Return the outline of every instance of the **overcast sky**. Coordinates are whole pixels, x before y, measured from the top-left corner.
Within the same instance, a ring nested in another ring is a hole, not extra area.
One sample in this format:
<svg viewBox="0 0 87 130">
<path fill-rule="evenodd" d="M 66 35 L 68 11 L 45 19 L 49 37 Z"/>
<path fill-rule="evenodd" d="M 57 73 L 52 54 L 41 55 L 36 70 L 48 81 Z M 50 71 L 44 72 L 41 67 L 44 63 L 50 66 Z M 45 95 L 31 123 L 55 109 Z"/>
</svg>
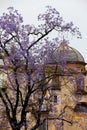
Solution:
<svg viewBox="0 0 87 130">
<path fill-rule="evenodd" d="M 25 24 L 36 24 L 37 22 L 37 17 L 39 13 L 43 13 L 44 12 L 46 8 L 44 8 L 48 5 L 52 5 L 51 6 L 56 8 L 60 13 L 63 18 L 66 22 L 73 21 L 74 24 L 79 27 L 80 30 L 82 34 L 82 38 L 81 40 L 77 39 L 76 40 L 72 38 L 70 40 L 70 45 L 80 51 L 81 53 L 84 57 L 86 62 L 87 62 L 87 0 L 0 0 L 0 14 L 1 16 L 3 12 L 5 12 L 8 7 L 12 6 L 16 9 L 20 11 L 18 12 L 21 13 L 24 19 Z"/>
</svg>

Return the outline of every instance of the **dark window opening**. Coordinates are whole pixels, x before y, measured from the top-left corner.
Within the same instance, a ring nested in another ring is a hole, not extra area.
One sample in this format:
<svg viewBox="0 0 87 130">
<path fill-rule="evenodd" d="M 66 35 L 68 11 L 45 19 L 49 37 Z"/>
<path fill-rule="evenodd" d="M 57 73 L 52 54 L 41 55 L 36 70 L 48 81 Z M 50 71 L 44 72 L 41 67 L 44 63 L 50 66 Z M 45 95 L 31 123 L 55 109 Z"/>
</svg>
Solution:
<svg viewBox="0 0 87 130">
<path fill-rule="evenodd" d="M 80 113 L 78 112 L 83 112 L 87 113 L 87 103 L 83 102 L 78 103 L 75 107 L 74 110 L 74 111 Z"/>
<path fill-rule="evenodd" d="M 57 95 L 54 95 L 54 103 L 58 103 L 58 99 Z"/>
</svg>

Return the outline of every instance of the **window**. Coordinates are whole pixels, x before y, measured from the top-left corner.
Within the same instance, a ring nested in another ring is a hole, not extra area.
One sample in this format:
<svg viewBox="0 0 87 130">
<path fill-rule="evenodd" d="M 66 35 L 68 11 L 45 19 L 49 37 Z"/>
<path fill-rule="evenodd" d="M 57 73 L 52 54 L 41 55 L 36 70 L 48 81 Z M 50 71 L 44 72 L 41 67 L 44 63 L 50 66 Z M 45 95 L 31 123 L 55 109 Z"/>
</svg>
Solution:
<svg viewBox="0 0 87 130">
<path fill-rule="evenodd" d="M 58 102 L 57 95 L 54 95 L 54 103 L 57 103 Z"/>
<path fill-rule="evenodd" d="M 59 95 L 54 95 L 54 102 L 55 104 L 59 102 Z"/>
<path fill-rule="evenodd" d="M 40 103 L 43 99 L 42 95 L 39 93 L 38 98 L 38 102 Z"/>
<path fill-rule="evenodd" d="M 84 90 L 84 76 L 81 74 L 79 74 L 77 78 L 76 76 L 76 79 L 77 91 L 82 90 Z"/>
<path fill-rule="evenodd" d="M 38 109 L 40 104 L 41 108 L 41 111 L 47 111 L 48 109 L 48 103 L 47 105 L 46 100 L 43 100 L 42 95 L 38 95 L 38 104 L 39 102 Z"/>
</svg>

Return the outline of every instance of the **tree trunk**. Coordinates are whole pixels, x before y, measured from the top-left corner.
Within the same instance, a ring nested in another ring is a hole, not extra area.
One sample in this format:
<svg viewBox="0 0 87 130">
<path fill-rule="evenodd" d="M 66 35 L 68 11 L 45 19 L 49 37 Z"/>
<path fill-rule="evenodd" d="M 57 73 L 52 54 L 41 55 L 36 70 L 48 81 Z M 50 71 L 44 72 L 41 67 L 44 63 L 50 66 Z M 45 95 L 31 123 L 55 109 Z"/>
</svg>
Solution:
<svg viewBox="0 0 87 130">
<path fill-rule="evenodd" d="M 20 128 L 15 128 L 17 129 L 12 129 L 15 130 L 20 130 Z"/>
<path fill-rule="evenodd" d="M 17 128 L 12 128 L 12 130 L 20 130 L 20 128 L 19 128 L 15 127 Z"/>
</svg>

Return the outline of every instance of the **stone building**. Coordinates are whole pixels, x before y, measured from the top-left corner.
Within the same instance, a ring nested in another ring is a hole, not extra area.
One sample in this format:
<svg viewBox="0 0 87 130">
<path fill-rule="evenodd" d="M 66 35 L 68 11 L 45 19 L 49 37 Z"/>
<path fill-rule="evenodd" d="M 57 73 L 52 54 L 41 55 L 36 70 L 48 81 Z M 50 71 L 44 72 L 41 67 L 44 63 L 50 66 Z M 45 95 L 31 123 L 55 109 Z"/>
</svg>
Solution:
<svg viewBox="0 0 87 130">
<path fill-rule="evenodd" d="M 56 122 L 58 121 L 54 120 L 56 121 L 48 121 L 48 129 L 45 130 L 55 130 L 55 124 L 57 130 L 78 130 L 86 130 L 87 128 L 87 77 L 86 64 L 84 59 L 80 52 L 74 48 L 71 47 L 67 45 L 65 39 L 60 45 L 48 59 L 47 68 L 51 68 L 52 70 L 57 66 L 55 77 L 55 79 L 52 79 L 51 83 L 49 84 L 53 87 L 54 99 L 54 105 L 56 106 L 57 110 L 56 114 L 59 114 L 59 112 L 64 110 L 64 114 L 61 116 L 64 116 L 60 119 L 64 119 L 66 120 L 62 120 L 62 124 L 61 127 L 58 126 Z"/>
<path fill-rule="evenodd" d="M 53 114 L 55 115 L 59 115 L 63 110 L 64 114 L 59 117 L 64 120 L 47 120 L 38 130 L 77 130 L 86 130 L 87 128 L 87 76 L 86 65 L 85 61 L 83 57 L 78 50 L 67 45 L 65 40 L 60 45 L 48 59 L 47 62 L 46 71 L 47 69 L 46 74 L 50 73 L 50 74 L 56 70 L 55 77 L 49 82 L 49 86 L 53 88 L 52 89 L 51 92 L 47 91 L 46 94 L 46 96 L 50 96 L 50 93 L 53 93 L 54 96 L 52 100 L 53 104 L 53 107 L 54 105 L 56 109 L 55 113 L 52 113 L 50 114 L 51 118 Z M 2 86 L 2 74 L 0 71 L 0 86 Z M 42 112 L 43 116 L 45 116 L 46 112 Z M 2 60 L 0 60 L 0 63 L 2 67 Z M 43 106 L 43 111 L 45 108 L 45 103 Z M 49 69 L 49 73 L 48 71 Z"/>
</svg>

